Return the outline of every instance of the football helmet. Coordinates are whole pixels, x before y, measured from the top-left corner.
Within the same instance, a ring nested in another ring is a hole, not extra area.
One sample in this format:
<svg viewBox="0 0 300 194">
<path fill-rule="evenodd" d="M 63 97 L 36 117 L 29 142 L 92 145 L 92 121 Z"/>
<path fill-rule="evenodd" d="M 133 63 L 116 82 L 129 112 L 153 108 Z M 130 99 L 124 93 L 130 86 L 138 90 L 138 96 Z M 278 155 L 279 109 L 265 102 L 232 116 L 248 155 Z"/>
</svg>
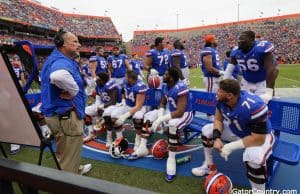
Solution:
<svg viewBox="0 0 300 194">
<path fill-rule="evenodd" d="M 112 144 L 109 149 L 109 154 L 110 152 L 111 157 L 115 158 L 119 158 L 124 156 L 126 155 L 126 151 L 128 147 L 128 142 L 125 138 L 121 137 L 120 137 L 116 139 Z"/>
<path fill-rule="evenodd" d="M 150 75 L 148 78 L 148 84 L 149 88 L 153 89 L 157 89 L 160 85 L 160 77 L 157 75 Z"/>
<path fill-rule="evenodd" d="M 223 174 L 216 171 L 214 171 L 206 177 L 204 184 L 204 190 L 205 190 L 207 194 L 230 194 L 230 192 L 232 188 L 232 183 L 229 177 Z"/>
<path fill-rule="evenodd" d="M 151 150 L 152 154 L 155 159 L 163 159 L 166 155 L 167 157 L 168 149 L 168 144 L 166 140 L 161 139 L 157 141 L 152 145 L 152 146 Z"/>
</svg>

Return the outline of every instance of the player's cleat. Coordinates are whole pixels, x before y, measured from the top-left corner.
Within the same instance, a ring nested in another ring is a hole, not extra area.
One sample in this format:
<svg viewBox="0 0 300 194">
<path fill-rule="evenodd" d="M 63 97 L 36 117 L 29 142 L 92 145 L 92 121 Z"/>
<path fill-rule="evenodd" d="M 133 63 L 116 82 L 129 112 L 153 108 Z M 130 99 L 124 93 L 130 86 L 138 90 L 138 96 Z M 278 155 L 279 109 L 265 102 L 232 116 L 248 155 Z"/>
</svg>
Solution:
<svg viewBox="0 0 300 194">
<path fill-rule="evenodd" d="M 192 169 L 192 174 L 195 176 L 203 176 L 209 174 L 211 171 L 209 165 L 208 165 L 204 162 L 202 166 L 198 167 Z"/>
<path fill-rule="evenodd" d="M 170 175 L 166 174 L 165 177 L 165 179 L 167 182 L 171 182 L 175 179 L 176 175 Z"/>
<path fill-rule="evenodd" d="M 140 157 L 139 156 L 133 153 L 131 154 L 126 158 L 129 160 L 136 160 Z"/>
<path fill-rule="evenodd" d="M 91 164 L 88 164 L 84 165 L 80 165 L 79 170 L 79 174 L 82 175 L 86 174 L 87 173 L 91 170 L 92 166 Z"/>
</svg>

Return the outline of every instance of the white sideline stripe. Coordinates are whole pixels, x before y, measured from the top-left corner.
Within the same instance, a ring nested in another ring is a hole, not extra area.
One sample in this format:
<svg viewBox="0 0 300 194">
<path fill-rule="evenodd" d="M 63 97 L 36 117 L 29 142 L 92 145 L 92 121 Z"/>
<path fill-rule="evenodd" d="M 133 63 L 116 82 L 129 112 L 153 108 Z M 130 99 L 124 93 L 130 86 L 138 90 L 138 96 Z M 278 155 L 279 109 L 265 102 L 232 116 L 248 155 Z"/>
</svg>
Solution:
<svg viewBox="0 0 300 194">
<path fill-rule="evenodd" d="M 107 151 L 105 151 L 93 148 L 86 145 L 83 145 L 83 148 L 93 151 L 100 153 L 107 154 L 105 155 L 109 155 L 111 154 Z M 178 152 L 176 153 L 179 154 L 186 153 L 192 151 L 198 150 L 202 148 L 203 148 L 202 142 L 200 145 L 194 148 Z M 147 155 L 149 156 L 145 156 L 148 157 L 154 157 L 151 155 Z M 194 146 L 192 145 L 185 145 L 188 146 Z"/>
<path fill-rule="evenodd" d="M 291 79 L 286 77 L 280 76 L 281 77 L 284 79 L 285 79 L 299 83 L 300 83 L 300 81 L 298 80 Z"/>
</svg>

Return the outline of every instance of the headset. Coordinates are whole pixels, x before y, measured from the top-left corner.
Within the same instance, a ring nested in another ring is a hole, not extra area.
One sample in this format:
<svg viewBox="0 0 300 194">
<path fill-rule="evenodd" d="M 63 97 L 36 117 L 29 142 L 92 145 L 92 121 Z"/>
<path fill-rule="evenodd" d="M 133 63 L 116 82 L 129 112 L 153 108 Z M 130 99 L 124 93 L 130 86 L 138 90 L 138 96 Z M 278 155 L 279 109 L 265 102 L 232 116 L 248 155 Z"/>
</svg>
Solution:
<svg viewBox="0 0 300 194">
<path fill-rule="evenodd" d="M 57 33 L 54 38 L 54 43 L 57 48 L 62 47 L 64 44 L 64 40 L 63 35 L 68 32 L 66 31 L 65 30 L 61 28 Z"/>
</svg>

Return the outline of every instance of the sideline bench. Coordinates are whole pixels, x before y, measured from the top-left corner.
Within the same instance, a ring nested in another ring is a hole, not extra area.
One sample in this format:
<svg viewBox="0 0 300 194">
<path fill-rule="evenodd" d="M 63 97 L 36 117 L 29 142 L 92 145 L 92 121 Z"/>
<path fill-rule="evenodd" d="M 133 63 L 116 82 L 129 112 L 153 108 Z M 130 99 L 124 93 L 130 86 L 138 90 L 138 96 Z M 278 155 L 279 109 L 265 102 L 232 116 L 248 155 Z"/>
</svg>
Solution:
<svg viewBox="0 0 300 194">
<path fill-rule="evenodd" d="M 206 114 L 214 115 L 215 113 L 215 109 L 216 103 L 215 94 L 213 93 L 209 93 L 198 90 L 190 90 L 190 94 L 192 98 L 192 105 L 193 109 L 194 117 L 192 121 L 185 129 L 185 143 L 189 142 L 191 140 L 195 137 L 199 136 L 201 133 L 202 127 L 207 124 L 211 123 L 213 122 L 207 119 L 206 118 Z"/>
<path fill-rule="evenodd" d="M 281 162 L 285 163 L 289 165 L 298 165 L 300 158 L 300 140 L 296 143 L 286 141 L 281 138 L 281 133 L 286 133 L 290 135 L 300 135 L 300 103 L 295 103 L 282 100 L 272 100 L 269 104 L 270 115 L 270 120 L 274 131 L 277 138 L 276 142 L 273 148 L 273 152 L 271 156 L 268 161 L 268 183 L 270 184 L 273 178 L 280 163 Z"/>
</svg>

